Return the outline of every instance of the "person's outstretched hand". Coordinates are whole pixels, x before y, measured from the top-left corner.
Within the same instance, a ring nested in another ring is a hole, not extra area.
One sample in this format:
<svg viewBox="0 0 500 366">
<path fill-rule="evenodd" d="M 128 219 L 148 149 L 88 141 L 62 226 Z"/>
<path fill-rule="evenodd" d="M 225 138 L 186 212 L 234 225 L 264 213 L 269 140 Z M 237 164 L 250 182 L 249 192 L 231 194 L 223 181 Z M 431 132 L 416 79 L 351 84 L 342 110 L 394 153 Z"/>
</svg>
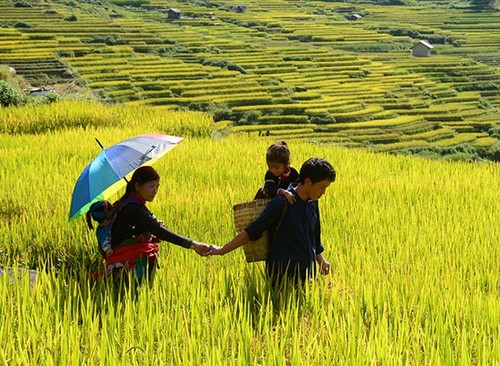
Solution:
<svg viewBox="0 0 500 366">
<path fill-rule="evenodd" d="M 194 242 L 193 243 L 193 248 L 197 254 L 198 254 L 201 256 L 207 256 L 209 252 L 211 246 L 208 245 L 204 243 Z"/>
</svg>

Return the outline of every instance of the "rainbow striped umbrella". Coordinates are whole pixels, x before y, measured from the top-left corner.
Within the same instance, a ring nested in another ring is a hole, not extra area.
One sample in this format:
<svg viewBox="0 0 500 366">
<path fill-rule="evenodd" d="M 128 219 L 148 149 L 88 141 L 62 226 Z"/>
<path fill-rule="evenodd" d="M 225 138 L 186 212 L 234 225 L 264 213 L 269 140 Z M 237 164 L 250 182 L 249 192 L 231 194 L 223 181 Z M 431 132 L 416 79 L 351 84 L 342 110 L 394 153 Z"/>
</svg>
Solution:
<svg viewBox="0 0 500 366">
<path fill-rule="evenodd" d="M 174 136 L 157 134 L 146 134 L 137 136 L 118 143 L 108 148 L 104 148 L 98 156 L 88 165 L 84 169 L 77 181 L 74 188 L 69 216 L 70 221 L 84 214 L 94 202 L 110 197 L 125 185 L 127 181 L 125 177 L 137 168 L 145 164 L 150 165 L 158 160 L 183 140 L 183 138 Z"/>
</svg>

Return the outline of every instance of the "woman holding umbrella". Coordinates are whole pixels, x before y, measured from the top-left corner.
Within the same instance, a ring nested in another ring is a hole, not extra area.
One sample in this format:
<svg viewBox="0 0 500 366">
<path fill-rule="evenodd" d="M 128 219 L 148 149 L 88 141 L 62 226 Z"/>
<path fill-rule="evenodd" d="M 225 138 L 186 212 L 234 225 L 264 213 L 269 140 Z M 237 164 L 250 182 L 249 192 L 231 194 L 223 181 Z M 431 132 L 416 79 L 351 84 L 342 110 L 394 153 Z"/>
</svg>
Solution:
<svg viewBox="0 0 500 366">
<path fill-rule="evenodd" d="M 139 283 L 146 277 L 152 279 L 157 261 L 159 241 L 166 241 L 188 249 L 193 249 L 201 256 L 207 255 L 210 246 L 185 237 L 168 230 L 148 209 L 145 203 L 153 201 L 158 191 L 161 176 L 150 166 L 142 166 L 135 171 L 131 179 L 127 184 L 125 195 L 116 203 L 118 210 L 111 232 L 111 245 L 114 253 L 107 257 L 108 271 L 120 268 L 134 269 Z"/>
</svg>

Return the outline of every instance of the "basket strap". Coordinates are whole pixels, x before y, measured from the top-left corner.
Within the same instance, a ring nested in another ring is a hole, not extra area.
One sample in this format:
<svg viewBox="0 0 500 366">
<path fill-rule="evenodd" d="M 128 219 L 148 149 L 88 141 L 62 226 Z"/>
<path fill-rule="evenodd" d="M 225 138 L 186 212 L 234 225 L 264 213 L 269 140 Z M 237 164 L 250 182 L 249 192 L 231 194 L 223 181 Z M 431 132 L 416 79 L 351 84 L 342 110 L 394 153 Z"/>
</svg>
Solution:
<svg viewBox="0 0 500 366">
<path fill-rule="evenodd" d="M 273 238 L 272 240 L 274 241 L 283 221 L 285 215 L 289 204 L 287 200 L 285 198 L 285 206 L 283 210 L 279 221 L 273 236 Z"/>
</svg>

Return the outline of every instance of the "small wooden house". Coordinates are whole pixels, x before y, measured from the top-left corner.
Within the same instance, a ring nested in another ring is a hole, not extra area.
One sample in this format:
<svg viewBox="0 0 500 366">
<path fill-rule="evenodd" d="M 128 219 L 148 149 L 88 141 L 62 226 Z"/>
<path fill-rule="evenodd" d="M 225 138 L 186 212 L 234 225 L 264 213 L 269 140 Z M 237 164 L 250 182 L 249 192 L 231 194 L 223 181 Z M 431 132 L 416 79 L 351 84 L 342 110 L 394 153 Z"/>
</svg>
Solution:
<svg viewBox="0 0 500 366">
<path fill-rule="evenodd" d="M 182 13 L 179 9 L 173 8 L 169 8 L 168 11 L 168 19 L 180 19 Z"/>
<path fill-rule="evenodd" d="M 419 42 L 412 47 L 412 56 L 417 57 L 429 57 L 431 56 L 431 52 L 434 47 L 429 43 L 427 41 L 421 40 Z"/>
</svg>

